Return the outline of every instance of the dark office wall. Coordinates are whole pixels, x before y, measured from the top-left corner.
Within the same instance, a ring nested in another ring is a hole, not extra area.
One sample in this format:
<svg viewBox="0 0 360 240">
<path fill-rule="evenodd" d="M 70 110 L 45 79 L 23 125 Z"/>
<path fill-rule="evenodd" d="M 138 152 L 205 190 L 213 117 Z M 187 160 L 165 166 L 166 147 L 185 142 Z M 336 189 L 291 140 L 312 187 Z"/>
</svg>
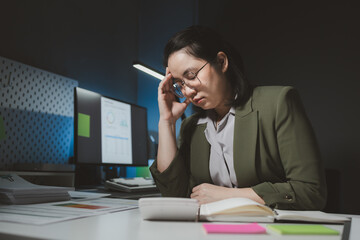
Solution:
<svg viewBox="0 0 360 240">
<path fill-rule="evenodd" d="M 136 103 L 137 95 L 137 84 L 136 73 L 132 68 L 132 62 L 137 56 L 138 1 L 78 1 L 18 0 L 1 1 L 0 14 L 0 27 L 1 31 L 0 44 L 0 55 L 14 60 L 74 79 L 79 81 L 79 86 L 91 90 L 113 97 Z"/>
<path fill-rule="evenodd" d="M 195 0 L 172 0 L 168 1 L 164 0 L 154 0 L 150 1 L 144 0 L 140 0 L 139 23 L 139 44 L 138 61 L 139 61 L 165 74 L 165 69 L 163 65 L 163 50 L 166 43 L 171 36 L 181 29 L 197 23 L 198 12 L 197 7 L 198 2 Z M 157 89 L 160 80 L 140 72 L 138 74 L 138 104 L 144 106 L 148 109 L 148 125 L 150 133 L 157 139 L 158 124 L 159 116 L 157 98 Z M 180 125 L 180 120 L 177 124 L 178 130 Z"/>
<path fill-rule="evenodd" d="M 360 196 L 357 185 L 360 181 L 360 138 L 360 110 L 359 106 L 360 82 L 360 35 L 359 26 L 360 22 L 359 5 L 351 4 L 347 1 L 332 3 L 324 1 L 314 1 L 307 3 L 300 1 L 231 1 L 199 0 L 199 23 L 213 27 L 221 33 L 240 50 L 244 59 L 248 77 L 255 83 L 262 85 L 288 85 L 295 86 L 299 91 L 308 114 L 316 133 L 321 150 L 325 167 L 338 169 L 341 173 L 340 188 L 341 211 L 360 214 L 360 208 L 358 203 Z"/>
</svg>

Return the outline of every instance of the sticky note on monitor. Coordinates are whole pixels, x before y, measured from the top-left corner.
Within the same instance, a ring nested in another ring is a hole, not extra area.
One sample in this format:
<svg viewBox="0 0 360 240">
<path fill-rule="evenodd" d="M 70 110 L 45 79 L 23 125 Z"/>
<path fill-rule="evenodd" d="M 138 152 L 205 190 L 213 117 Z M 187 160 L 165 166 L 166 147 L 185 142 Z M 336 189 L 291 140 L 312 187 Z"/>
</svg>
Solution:
<svg viewBox="0 0 360 240">
<path fill-rule="evenodd" d="M 78 136 L 80 136 L 90 138 L 90 115 L 79 113 L 78 114 Z"/>
</svg>

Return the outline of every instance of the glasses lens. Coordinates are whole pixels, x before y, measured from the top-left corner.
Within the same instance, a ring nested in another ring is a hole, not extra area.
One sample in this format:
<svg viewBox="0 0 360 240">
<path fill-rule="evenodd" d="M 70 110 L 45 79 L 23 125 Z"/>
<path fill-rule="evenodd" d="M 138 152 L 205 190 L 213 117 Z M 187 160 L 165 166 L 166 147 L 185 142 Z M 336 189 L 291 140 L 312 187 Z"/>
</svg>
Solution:
<svg viewBox="0 0 360 240">
<path fill-rule="evenodd" d="M 180 98 L 184 98 L 185 97 L 182 92 L 182 86 L 177 83 L 174 83 L 173 86 L 173 91 L 176 96 Z"/>
</svg>

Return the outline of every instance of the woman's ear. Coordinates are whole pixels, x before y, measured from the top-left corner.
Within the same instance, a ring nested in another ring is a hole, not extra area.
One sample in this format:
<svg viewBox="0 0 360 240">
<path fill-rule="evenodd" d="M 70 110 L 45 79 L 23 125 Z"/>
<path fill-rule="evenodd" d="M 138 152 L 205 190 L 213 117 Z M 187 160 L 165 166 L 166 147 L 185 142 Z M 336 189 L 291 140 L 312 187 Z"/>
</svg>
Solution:
<svg viewBox="0 0 360 240">
<path fill-rule="evenodd" d="M 228 67 L 228 60 L 227 56 L 224 52 L 220 51 L 221 52 L 218 52 L 217 56 L 217 60 L 221 68 L 221 70 L 224 74 L 227 71 Z"/>
</svg>

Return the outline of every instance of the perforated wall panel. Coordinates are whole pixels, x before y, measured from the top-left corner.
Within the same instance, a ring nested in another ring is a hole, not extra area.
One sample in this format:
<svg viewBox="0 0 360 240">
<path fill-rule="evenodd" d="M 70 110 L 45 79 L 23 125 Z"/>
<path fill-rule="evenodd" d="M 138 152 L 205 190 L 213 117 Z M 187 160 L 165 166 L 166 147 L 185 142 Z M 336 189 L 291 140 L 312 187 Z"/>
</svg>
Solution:
<svg viewBox="0 0 360 240">
<path fill-rule="evenodd" d="M 44 163 L 63 164 L 68 162 L 69 157 L 73 152 L 73 91 L 74 87 L 78 86 L 78 82 L 74 80 L 30 66 L 2 57 L 0 57 L 0 117 L 3 121 L 4 135 L 0 142 L 0 164 L 7 166 L 17 163 Z"/>
</svg>

